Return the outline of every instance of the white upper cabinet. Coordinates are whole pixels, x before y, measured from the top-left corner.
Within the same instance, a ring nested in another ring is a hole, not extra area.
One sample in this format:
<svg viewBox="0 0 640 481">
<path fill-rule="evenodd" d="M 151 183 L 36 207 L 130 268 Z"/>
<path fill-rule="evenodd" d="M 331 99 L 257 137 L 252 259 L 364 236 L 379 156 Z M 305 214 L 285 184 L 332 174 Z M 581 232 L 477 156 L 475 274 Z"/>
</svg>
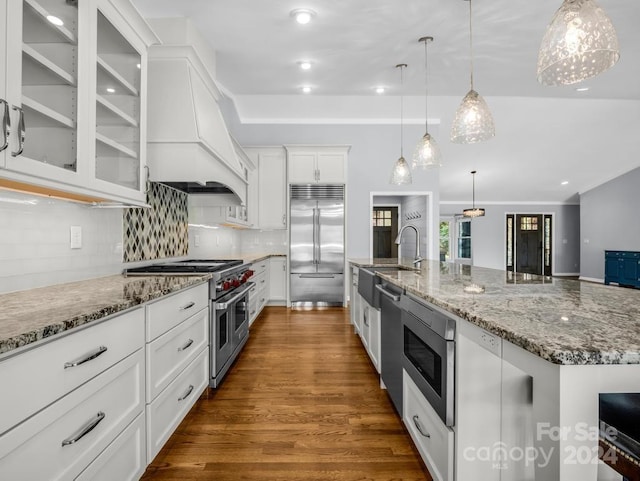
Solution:
<svg viewBox="0 0 640 481">
<path fill-rule="evenodd" d="M 287 225 L 286 206 L 287 189 L 286 184 L 286 154 L 283 147 L 245 147 L 244 149 L 257 167 L 257 176 L 251 177 L 254 184 L 252 188 L 253 196 L 249 197 L 255 204 L 249 204 L 249 211 L 258 211 L 257 220 L 253 217 L 254 227 L 262 229 L 286 229 Z M 254 186 L 257 180 L 257 188 Z"/>
<path fill-rule="evenodd" d="M 0 83 L 0 98 L 6 98 L 10 115 L 11 129 L 9 144 L 0 161 L 0 185 L 88 201 L 111 201 L 141 204 L 145 202 L 145 118 L 146 50 L 148 45 L 158 40 L 128 0 L 4 0 L 0 7 L 6 6 L 6 28 L 7 44 L 1 47 L 4 87 Z"/>
<path fill-rule="evenodd" d="M 293 184 L 322 183 L 333 183 L 342 184 L 346 183 L 346 174 L 348 153 L 350 148 L 349 146 L 285 146 L 287 150 L 288 172 L 288 183 Z"/>
</svg>

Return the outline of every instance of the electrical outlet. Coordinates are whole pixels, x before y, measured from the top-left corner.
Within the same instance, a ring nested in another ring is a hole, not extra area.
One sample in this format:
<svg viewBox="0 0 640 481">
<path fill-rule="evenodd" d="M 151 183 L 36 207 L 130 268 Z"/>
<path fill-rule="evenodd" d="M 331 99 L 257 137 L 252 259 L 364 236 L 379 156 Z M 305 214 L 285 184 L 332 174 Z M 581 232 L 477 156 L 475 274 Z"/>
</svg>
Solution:
<svg viewBox="0 0 640 481">
<path fill-rule="evenodd" d="M 81 226 L 70 226 L 70 249 L 80 249 L 82 246 L 82 230 Z"/>
<path fill-rule="evenodd" d="M 499 354 L 500 349 L 501 345 L 501 340 L 497 337 L 485 332 L 481 333 L 481 343 L 489 350 L 494 353 Z"/>
<path fill-rule="evenodd" d="M 196 234 L 194 238 L 194 243 L 195 247 L 199 247 L 200 245 L 200 235 Z"/>
</svg>

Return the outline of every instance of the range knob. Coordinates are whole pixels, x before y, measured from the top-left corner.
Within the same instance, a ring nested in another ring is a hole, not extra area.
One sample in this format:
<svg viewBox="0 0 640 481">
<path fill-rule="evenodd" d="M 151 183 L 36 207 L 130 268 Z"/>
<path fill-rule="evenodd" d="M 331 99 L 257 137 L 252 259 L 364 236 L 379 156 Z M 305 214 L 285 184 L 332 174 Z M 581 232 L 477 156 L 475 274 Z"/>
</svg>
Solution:
<svg viewBox="0 0 640 481">
<path fill-rule="evenodd" d="M 234 288 L 240 286 L 240 282 L 239 279 L 236 278 L 231 281 L 232 285 Z"/>
<path fill-rule="evenodd" d="M 229 290 L 231 287 L 231 283 L 229 279 L 226 279 L 223 283 L 223 290 Z"/>
</svg>

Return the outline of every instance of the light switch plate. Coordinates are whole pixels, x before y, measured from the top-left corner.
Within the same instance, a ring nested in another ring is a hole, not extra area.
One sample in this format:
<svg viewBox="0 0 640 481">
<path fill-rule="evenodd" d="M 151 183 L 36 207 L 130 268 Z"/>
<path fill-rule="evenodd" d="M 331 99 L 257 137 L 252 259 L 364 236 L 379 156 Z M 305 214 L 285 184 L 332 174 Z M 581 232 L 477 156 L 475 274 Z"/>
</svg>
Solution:
<svg viewBox="0 0 640 481">
<path fill-rule="evenodd" d="M 82 246 L 82 230 L 81 226 L 70 226 L 70 249 L 80 249 Z"/>
</svg>

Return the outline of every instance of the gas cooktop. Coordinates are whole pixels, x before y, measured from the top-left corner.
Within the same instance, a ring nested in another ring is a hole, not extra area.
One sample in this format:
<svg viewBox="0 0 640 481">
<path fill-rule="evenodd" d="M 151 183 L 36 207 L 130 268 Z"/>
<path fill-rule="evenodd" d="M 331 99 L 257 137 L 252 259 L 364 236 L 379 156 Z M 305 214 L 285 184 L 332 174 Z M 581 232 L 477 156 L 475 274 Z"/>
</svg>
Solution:
<svg viewBox="0 0 640 481">
<path fill-rule="evenodd" d="M 126 269 L 124 274 L 129 275 L 160 274 L 187 274 L 210 273 L 222 271 L 242 264 L 244 262 L 238 259 L 232 260 L 202 259 L 192 259 L 188 260 L 154 264 L 136 268 Z"/>
</svg>

